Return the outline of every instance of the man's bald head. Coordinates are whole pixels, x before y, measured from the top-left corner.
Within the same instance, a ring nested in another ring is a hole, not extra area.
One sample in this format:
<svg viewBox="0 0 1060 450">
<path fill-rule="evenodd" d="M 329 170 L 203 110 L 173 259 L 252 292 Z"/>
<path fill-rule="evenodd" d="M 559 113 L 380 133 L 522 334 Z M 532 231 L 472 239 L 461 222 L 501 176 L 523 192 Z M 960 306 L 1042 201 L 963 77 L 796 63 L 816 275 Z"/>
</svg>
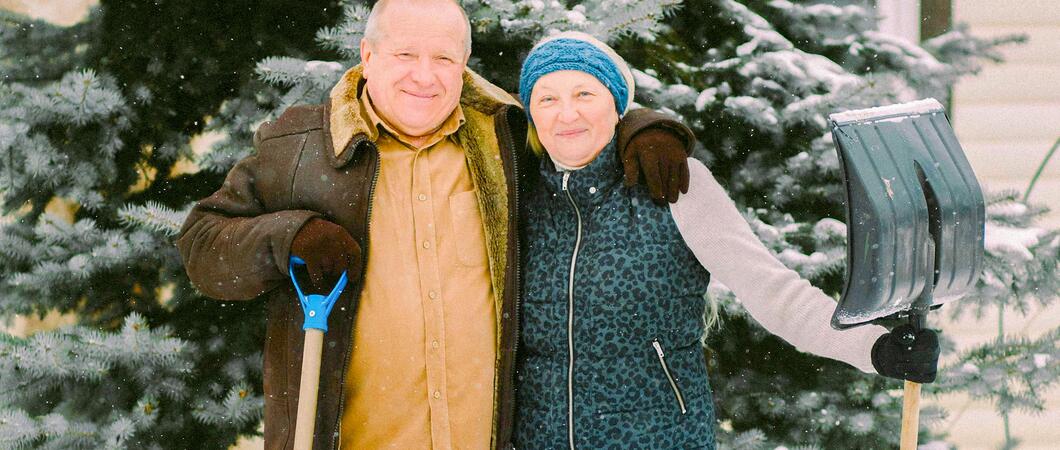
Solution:
<svg viewBox="0 0 1060 450">
<path fill-rule="evenodd" d="M 386 31 L 384 26 L 382 26 L 384 14 L 390 8 L 406 6 L 421 8 L 426 6 L 440 8 L 452 8 L 459 12 L 466 24 L 464 37 L 465 49 L 465 57 L 471 53 L 471 25 L 466 13 L 461 5 L 455 1 L 449 0 L 379 0 L 373 7 L 367 19 L 364 35 L 365 39 L 374 44 L 385 38 Z"/>
</svg>

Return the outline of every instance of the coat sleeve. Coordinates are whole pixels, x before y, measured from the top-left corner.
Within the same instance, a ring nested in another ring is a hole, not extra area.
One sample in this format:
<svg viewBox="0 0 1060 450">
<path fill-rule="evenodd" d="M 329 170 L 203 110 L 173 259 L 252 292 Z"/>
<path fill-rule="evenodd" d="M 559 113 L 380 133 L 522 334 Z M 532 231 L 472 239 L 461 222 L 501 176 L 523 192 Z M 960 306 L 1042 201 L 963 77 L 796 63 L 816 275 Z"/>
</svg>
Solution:
<svg viewBox="0 0 1060 450">
<path fill-rule="evenodd" d="M 712 277 L 729 288 L 753 318 L 769 332 L 778 336 L 802 351 L 845 362 L 867 373 L 876 373 L 871 362 L 871 347 L 887 329 L 873 324 L 841 331 L 830 327 L 830 316 L 837 304 L 834 300 L 778 260 L 759 240 L 727 194 L 702 162 L 689 157 L 690 191 L 669 207 L 685 242 Z"/>
<path fill-rule="evenodd" d="M 259 152 L 240 161 L 229 171 L 221 188 L 195 205 L 183 224 L 176 243 L 191 283 L 205 295 L 220 300 L 250 300 L 279 286 L 287 280 L 287 261 L 292 240 L 302 225 L 310 219 L 322 215 L 310 210 L 293 210 L 267 211 L 261 197 L 263 184 L 271 187 L 263 191 L 275 195 L 290 195 L 289 189 L 275 190 L 275 186 L 290 185 L 272 177 L 289 178 L 282 168 L 264 167 L 260 156 L 260 141 L 256 133 L 255 144 Z"/>
</svg>

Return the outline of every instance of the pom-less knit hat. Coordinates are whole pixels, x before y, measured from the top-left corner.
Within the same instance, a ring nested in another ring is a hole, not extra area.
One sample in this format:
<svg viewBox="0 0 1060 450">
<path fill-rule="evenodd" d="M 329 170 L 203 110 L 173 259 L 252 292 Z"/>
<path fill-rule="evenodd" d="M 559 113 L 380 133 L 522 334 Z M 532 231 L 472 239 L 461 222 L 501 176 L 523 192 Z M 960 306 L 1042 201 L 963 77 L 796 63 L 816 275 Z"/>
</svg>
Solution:
<svg viewBox="0 0 1060 450">
<path fill-rule="evenodd" d="M 606 44 L 583 32 L 570 31 L 556 34 L 540 41 L 531 49 L 522 66 L 520 78 L 519 95 L 531 123 L 533 122 L 529 109 L 530 96 L 534 86 L 541 77 L 555 71 L 566 70 L 582 71 L 595 77 L 608 89 L 614 98 L 617 112 L 621 118 L 632 104 L 635 85 L 633 75 L 625 61 Z"/>
</svg>

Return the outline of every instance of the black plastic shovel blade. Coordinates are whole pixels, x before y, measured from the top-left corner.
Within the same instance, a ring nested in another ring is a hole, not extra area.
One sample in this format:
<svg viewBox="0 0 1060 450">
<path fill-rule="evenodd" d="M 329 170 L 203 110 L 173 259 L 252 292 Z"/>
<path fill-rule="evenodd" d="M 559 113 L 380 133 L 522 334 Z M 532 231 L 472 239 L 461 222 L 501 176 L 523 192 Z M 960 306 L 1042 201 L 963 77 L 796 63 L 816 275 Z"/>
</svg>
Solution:
<svg viewBox="0 0 1060 450">
<path fill-rule="evenodd" d="M 983 262 L 985 211 L 981 188 L 945 115 L 944 109 L 934 98 L 905 104 L 830 115 L 833 139 L 837 148 L 846 186 L 848 238 L 845 289 L 831 321 L 834 328 L 849 328 L 909 310 L 926 311 L 929 307 L 957 299 L 973 287 L 980 273 Z"/>
</svg>

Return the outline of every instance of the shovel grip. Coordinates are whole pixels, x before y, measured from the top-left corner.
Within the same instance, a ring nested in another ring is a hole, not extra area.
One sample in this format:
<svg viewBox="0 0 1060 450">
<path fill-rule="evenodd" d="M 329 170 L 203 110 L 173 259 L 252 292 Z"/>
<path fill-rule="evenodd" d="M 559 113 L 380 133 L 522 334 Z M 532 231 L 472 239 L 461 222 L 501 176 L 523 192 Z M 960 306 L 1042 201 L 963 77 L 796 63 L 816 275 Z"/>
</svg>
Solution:
<svg viewBox="0 0 1060 450">
<path fill-rule="evenodd" d="M 900 450 L 915 450 L 917 447 L 919 426 L 920 400 L 921 384 L 910 381 L 905 381 L 904 387 L 901 437 L 900 446 Z"/>
<path fill-rule="evenodd" d="M 294 265 L 308 265 L 301 257 L 292 255 L 289 260 L 289 274 L 304 312 L 303 330 L 315 329 L 327 332 L 327 320 L 335 303 L 346 286 L 348 280 L 346 271 L 344 271 L 330 293 L 326 296 L 315 294 L 306 295 L 302 292 L 294 273 Z"/>
<path fill-rule="evenodd" d="M 304 345 L 297 411 L 294 450 L 311 450 L 312 448 L 317 408 L 320 369 L 324 331 L 312 328 L 305 330 Z"/>
</svg>

